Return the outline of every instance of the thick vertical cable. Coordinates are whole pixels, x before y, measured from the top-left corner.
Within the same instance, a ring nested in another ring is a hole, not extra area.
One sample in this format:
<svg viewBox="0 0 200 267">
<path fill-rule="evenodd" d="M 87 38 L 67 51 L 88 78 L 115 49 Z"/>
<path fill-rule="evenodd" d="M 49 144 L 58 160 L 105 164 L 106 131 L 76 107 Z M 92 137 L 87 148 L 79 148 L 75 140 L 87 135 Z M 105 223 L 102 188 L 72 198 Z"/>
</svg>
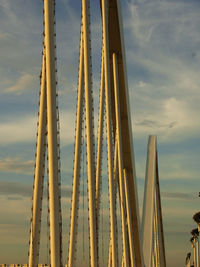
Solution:
<svg viewBox="0 0 200 267">
<path fill-rule="evenodd" d="M 34 267 L 38 265 L 39 253 L 40 234 L 41 222 L 42 203 L 43 187 L 44 174 L 45 160 L 46 136 L 46 71 L 45 64 L 46 66 L 45 57 L 45 52 L 43 49 L 43 58 L 41 78 L 40 105 L 39 103 L 38 122 L 37 144 L 36 148 L 35 171 L 34 179 L 33 194 L 32 217 L 30 235 L 29 258 L 29 266 Z"/>
<path fill-rule="evenodd" d="M 97 267 L 97 255 L 96 232 L 96 219 L 95 196 L 95 169 L 94 150 L 93 117 L 92 94 L 92 90 L 91 67 L 91 60 L 90 39 L 90 35 L 89 27 L 90 23 L 89 18 L 89 0 L 83 0 L 82 3 L 83 28 L 84 46 L 84 69 L 85 91 L 85 97 L 86 119 L 86 123 L 87 145 L 87 154 L 88 176 L 88 183 L 89 205 L 89 209 L 90 243 L 90 261 L 91 267 Z"/>
<path fill-rule="evenodd" d="M 60 122 L 59 115 L 58 94 L 58 90 L 57 86 L 56 87 L 56 110 L 57 128 L 57 144 L 58 162 L 58 185 L 59 203 L 59 223 L 60 241 L 60 256 L 62 262 L 62 219 L 61 200 L 61 167 L 60 142 Z M 57 79 L 57 64 L 56 45 L 56 28 L 55 9 L 55 0 L 54 1 L 54 11 L 53 9 L 54 17 L 53 16 L 54 24 L 54 35 L 55 53 L 55 69 L 56 85 L 57 85 L 58 83 Z"/>
<path fill-rule="evenodd" d="M 118 151 L 118 155 L 119 175 L 119 183 L 120 199 L 121 211 L 122 229 L 123 247 L 124 263 L 125 267 L 129 267 L 129 258 L 127 238 L 126 223 L 126 204 L 124 186 L 123 164 L 122 141 L 121 128 L 120 112 L 119 91 L 118 71 L 117 64 L 117 57 L 115 53 L 113 53 L 113 66 L 114 86 L 115 104 L 116 124 L 116 128 L 117 134 L 116 132 L 117 137 Z"/>
<path fill-rule="evenodd" d="M 119 176 L 118 159 L 118 140 L 116 135 L 115 142 L 114 159 L 114 200 L 115 198 L 114 205 L 114 210 L 115 218 L 117 218 L 116 212 L 116 208 L 117 202 L 116 204 L 117 196 L 117 189 L 119 182 Z M 113 266 L 112 265 L 112 243 L 110 239 L 109 248 L 108 266 L 109 267 Z M 117 253 L 116 258 L 117 256 L 117 264 L 119 264 L 118 253 L 118 242 L 116 242 Z M 118 234 L 117 223 L 117 219 L 116 222 L 116 237 Z M 119 200 L 120 198 L 120 193 L 119 195 Z"/>
<path fill-rule="evenodd" d="M 103 44 L 105 73 L 105 85 L 106 107 L 106 111 L 107 131 L 107 135 L 108 157 L 108 166 L 109 182 L 109 186 L 110 208 L 110 223 L 111 231 L 112 253 L 112 266 L 115 267 L 117 266 L 117 259 L 116 254 L 117 256 L 116 241 L 116 229 L 115 231 L 116 224 L 114 208 L 114 189 L 113 168 L 113 162 L 112 135 L 112 125 L 111 106 L 111 102 L 110 81 L 109 56 L 109 52 L 108 23 L 108 15 L 107 2 L 106 0 L 102 0 L 102 13 L 103 35 Z"/>
<path fill-rule="evenodd" d="M 98 134 L 97 155 L 96 166 L 96 225 L 97 231 L 96 229 L 97 235 L 97 244 L 99 244 L 99 221 L 100 197 L 100 190 L 101 180 L 102 162 L 103 142 L 103 136 L 104 116 L 104 105 L 105 99 L 104 72 L 103 63 L 103 59 L 102 57 L 101 73 L 101 77 L 100 94 L 99 111 L 99 115 Z"/>
<path fill-rule="evenodd" d="M 196 239 L 196 250 L 197 256 L 196 254 L 197 262 L 197 267 L 199 267 L 199 240 L 197 236 Z"/>
<path fill-rule="evenodd" d="M 127 217 L 128 233 L 129 241 L 130 259 L 131 265 L 132 267 L 135 266 L 134 248 L 133 237 L 133 229 L 131 217 L 131 207 L 129 191 L 127 179 L 127 171 L 128 170 L 124 169 L 124 185 L 125 193 L 126 207 Z"/>
<path fill-rule="evenodd" d="M 49 215 L 50 211 L 49 206 L 49 170 L 47 167 L 47 262 L 45 263 L 49 264 L 51 252 L 50 249 L 50 219 Z M 47 160 L 48 162 L 48 158 L 47 156 Z M 48 167 L 48 163 L 47 161 L 47 165 Z"/>
<path fill-rule="evenodd" d="M 45 40 L 46 62 L 46 72 L 47 94 L 47 116 L 48 138 L 48 146 L 49 168 L 49 190 L 50 212 L 50 233 L 51 255 L 51 267 L 58 267 L 62 266 L 61 251 L 60 228 L 60 206 L 59 193 L 58 156 L 57 124 L 56 97 L 56 77 L 55 60 L 54 23 L 54 0 L 44 0 L 45 31 Z"/>
<path fill-rule="evenodd" d="M 83 45 L 83 36 L 82 31 L 81 29 L 80 51 L 79 73 L 78 91 L 77 106 L 76 130 L 75 145 L 74 163 L 73 184 L 72 203 L 71 216 L 70 233 L 69 250 L 68 263 L 68 267 L 72 267 L 73 265 L 75 253 L 75 248 L 76 236 L 77 228 L 78 206 L 79 191 L 80 177 L 80 172 L 81 150 L 81 144 L 82 130 L 83 110 L 83 106 L 84 92 L 83 94 L 84 86 L 84 76 L 83 78 L 84 70 Z"/>
</svg>

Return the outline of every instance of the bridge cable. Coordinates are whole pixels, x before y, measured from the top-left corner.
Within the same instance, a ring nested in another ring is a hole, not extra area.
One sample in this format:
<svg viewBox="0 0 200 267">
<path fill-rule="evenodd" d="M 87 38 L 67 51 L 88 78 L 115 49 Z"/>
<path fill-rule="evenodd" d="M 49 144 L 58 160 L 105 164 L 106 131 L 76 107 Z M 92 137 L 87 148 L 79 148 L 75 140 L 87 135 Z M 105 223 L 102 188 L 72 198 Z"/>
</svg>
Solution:
<svg viewBox="0 0 200 267">
<path fill-rule="evenodd" d="M 49 168 L 47 168 L 47 264 L 49 264 L 50 254 L 50 220 L 49 213 L 50 215 L 49 200 Z M 48 167 L 48 163 L 47 161 L 47 165 Z"/>
<path fill-rule="evenodd" d="M 82 151 L 83 149 L 82 153 L 83 157 L 82 155 L 82 188 L 83 194 L 82 192 L 83 206 L 83 230 L 82 228 L 83 232 L 83 246 L 82 248 L 83 252 L 82 250 L 83 256 L 83 263 L 85 263 L 85 216 L 84 218 L 85 212 L 85 184 L 84 186 L 85 180 L 84 182 L 85 178 L 85 117 L 84 115 L 83 124 L 83 132 L 82 141 L 83 139 L 82 144 Z"/>
</svg>

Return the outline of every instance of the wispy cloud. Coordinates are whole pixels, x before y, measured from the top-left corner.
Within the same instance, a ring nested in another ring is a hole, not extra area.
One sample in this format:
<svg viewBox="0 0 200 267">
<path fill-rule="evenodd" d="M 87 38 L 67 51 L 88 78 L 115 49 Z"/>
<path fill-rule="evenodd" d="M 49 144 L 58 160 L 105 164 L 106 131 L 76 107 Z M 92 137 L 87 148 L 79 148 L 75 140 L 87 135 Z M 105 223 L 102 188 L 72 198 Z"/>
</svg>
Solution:
<svg viewBox="0 0 200 267">
<path fill-rule="evenodd" d="M 5 172 L 23 173 L 29 174 L 33 172 L 33 168 L 34 162 L 32 160 L 24 161 L 22 159 L 18 158 L 3 158 L 5 159 L 0 159 L 0 171 Z"/>
<path fill-rule="evenodd" d="M 198 69 L 200 56 L 199 49 L 200 36 L 198 27 L 199 23 L 198 9 L 200 5 L 191 5 L 191 3 L 183 1 L 131 1 L 128 5 L 126 20 L 127 54 L 128 69 L 130 84 L 129 84 L 134 122 L 134 131 L 138 137 L 150 134 L 159 134 L 161 141 L 167 142 L 172 138 L 176 141 L 186 139 L 192 135 L 196 136 L 200 129 L 200 124 L 199 115 L 200 110 L 198 104 L 200 99 L 199 90 L 200 79 Z M 194 42 L 190 42 L 191 38 Z"/>
<path fill-rule="evenodd" d="M 26 184 L 19 183 L 15 182 L 2 182 L 1 180 L 0 185 L 0 193 L 1 195 L 5 195 L 9 197 L 15 195 L 17 195 L 23 197 L 31 197 L 32 195 L 32 187 L 30 185 Z"/>
<path fill-rule="evenodd" d="M 173 199 L 188 200 L 192 200 L 197 199 L 197 195 L 195 191 L 195 193 L 191 193 L 175 192 L 161 192 L 161 196 L 164 198 L 169 199 Z"/>
<path fill-rule="evenodd" d="M 10 182 L 0 181 L 0 195 L 4 195 L 8 197 L 8 200 L 21 200 L 22 197 L 26 197 L 31 198 L 32 196 L 33 190 L 32 185 L 18 182 Z M 62 186 L 61 193 L 63 199 L 70 198 L 71 198 L 71 194 L 72 190 L 71 186 Z M 44 197 L 46 197 L 46 185 L 44 185 Z"/>
<path fill-rule="evenodd" d="M 24 117 L 18 118 L 16 118 L 10 121 L 9 117 L 8 122 L 0 123 L 0 144 L 3 145 L 11 144 L 15 143 L 19 143 L 36 142 L 36 133 L 37 117 L 35 116 L 30 116 L 32 115 Z M 62 110 L 60 113 L 60 125 L 61 145 L 65 145 L 72 144 L 74 141 L 75 127 L 75 112 L 68 111 Z"/>
<path fill-rule="evenodd" d="M 15 84 L 9 87 L 4 90 L 5 93 L 12 93 L 18 95 L 22 94 L 23 90 L 24 91 L 30 90 L 29 89 L 30 84 L 33 82 L 33 76 L 27 73 L 23 74 L 15 83 Z"/>
<path fill-rule="evenodd" d="M 0 135 L 0 143 L 1 145 L 5 145 L 15 143 L 20 143 L 29 142 L 35 139 L 36 135 L 36 121 L 37 121 L 35 116 L 28 116 L 18 119 L 13 119 L 13 121 L 9 121 L 4 123 L 0 123 L 0 130 L 1 128 Z"/>
<path fill-rule="evenodd" d="M 135 123 L 133 125 L 133 130 L 137 135 L 143 133 L 155 134 L 159 135 L 159 141 L 168 141 L 170 137 L 174 141 L 180 141 L 186 138 L 191 137 L 191 134 L 196 134 L 200 128 L 200 123 L 198 114 L 195 107 L 191 105 L 184 100 L 177 99 L 173 97 L 168 99 L 160 100 L 158 106 L 160 107 L 155 107 L 155 111 L 151 110 L 149 113 L 143 114 L 138 114 L 135 119 Z"/>
</svg>

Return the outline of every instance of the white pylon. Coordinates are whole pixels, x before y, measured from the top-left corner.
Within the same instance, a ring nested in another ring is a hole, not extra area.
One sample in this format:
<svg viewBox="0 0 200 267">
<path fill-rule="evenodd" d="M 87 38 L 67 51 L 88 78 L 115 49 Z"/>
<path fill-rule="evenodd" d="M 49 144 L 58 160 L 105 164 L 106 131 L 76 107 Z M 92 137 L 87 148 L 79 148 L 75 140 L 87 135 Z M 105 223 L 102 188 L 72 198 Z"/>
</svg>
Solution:
<svg viewBox="0 0 200 267">
<path fill-rule="evenodd" d="M 120 266 L 129 267 L 143 267 L 143 253 L 140 242 L 140 224 L 138 208 L 138 200 L 132 138 L 132 132 L 129 101 L 123 33 L 120 0 L 101 0 L 102 22 L 103 34 L 101 80 L 99 119 L 99 128 L 96 171 L 95 173 L 94 137 L 93 132 L 94 128 L 93 115 L 92 84 L 91 57 L 90 42 L 89 0 L 82 0 L 82 16 L 80 50 L 79 82 L 78 89 L 76 131 L 72 202 L 68 267 L 75 267 L 75 248 L 77 227 L 80 170 L 82 125 L 85 101 L 86 123 L 88 183 L 89 219 L 90 261 L 90 267 L 99 267 L 98 254 L 99 231 L 98 222 L 100 202 L 100 188 L 102 157 L 104 108 L 106 113 L 108 164 L 109 199 L 110 215 L 109 267 L 116 267 Z M 43 180 L 44 174 L 45 147 L 48 142 L 49 180 L 50 222 L 51 267 L 62 267 L 61 207 L 60 198 L 59 174 L 58 127 L 57 129 L 58 112 L 56 104 L 56 82 L 54 30 L 54 0 L 44 0 L 44 11 L 45 21 L 43 60 L 39 118 L 35 176 L 33 198 L 33 212 L 31 225 L 29 266 L 36 267 L 38 263 L 41 217 Z M 161 209 L 157 163 L 157 154 L 155 150 L 149 158 L 154 167 L 155 176 L 151 182 L 153 187 L 151 192 L 153 196 L 151 203 L 152 227 L 152 235 L 155 241 L 151 246 L 151 250 L 154 257 L 149 263 L 166 267 L 165 259 Z M 122 260 L 119 264 L 116 223 L 116 194 L 118 186 L 121 217 L 123 248 Z M 144 228 L 146 232 L 146 219 Z M 147 264 L 146 267 L 152 266 Z"/>
<path fill-rule="evenodd" d="M 130 112 L 127 79 L 125 53 L 124 47 L 123 32 L 120 1 L 116 0 L 102 0 L 101 2 L 103 37 L 103 52 L 102 54 L 104 65 L 103 69 L 105 78 L 105 90 L 106 112 L 107 137 L 108 151 L 108 164 L 109 186 L 110 210 L 110 235 L 109 263 L 114 267 L 118 266 L 118 262 L 117 241 L 116 234 L 115 193 L 113 181 L 112 153 L 112 145 L 117 139 L 118 145 L 119 184 L 122 226 L 123 246 L 123 262 L 124 266 L 133 266 L 134 262 L 137 267 L 143 266 L 143 259 L 140 241 L 140 225 L 138 209 L 138 200 L 134 159 L 132 139 L 132 132 Z M 125 188 L 128 188 L 128 197 L 126 200 Z M 125 187 L 125 178 L 127 183 Z"/>
<path fill-rule="evenodd" d="M 41 79 L 41 85 L 40 102 L 38 124 L 38 134 L 37 141 L 36 162 L 33 195 L 33 201 L 31 225 L 30 235 L 29 258 L 29 267 L 34 267 L 38 265 L 39 251 L 42 203 L 43 183 L 45 161 L 46 141 L 48 145 L 49 193 L 50 230 L 51 267 L 58 267 L 62 266 L 62 248 L 61 209 L 59 171 L 59 151 L 58 128 L 58 109 L 56 99 L 56 86 L 55 49 L 54 12 L 55 14 L 54 5 L 54 0 L 44 0 L 44 40 L 43 59 Z"/>
<path fill-rule="evenodd" d="M 149 136 L 147 160 L 146 169 L 145 185 L 143 207 L 142 230 L 142 243 L 145 267 L 166 267 L 165 249 L 164 242 L 164 238 L 162 216 L 159 181 L 158 166 L 156 136 Z"/>
</svg>

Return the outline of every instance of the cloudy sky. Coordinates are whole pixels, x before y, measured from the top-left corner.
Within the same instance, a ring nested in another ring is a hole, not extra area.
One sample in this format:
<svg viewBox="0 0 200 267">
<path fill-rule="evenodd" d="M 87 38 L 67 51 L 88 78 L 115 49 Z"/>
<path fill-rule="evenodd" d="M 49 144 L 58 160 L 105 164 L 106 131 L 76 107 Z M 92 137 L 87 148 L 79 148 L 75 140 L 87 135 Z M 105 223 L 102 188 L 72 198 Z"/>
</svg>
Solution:
<svg viewBox="0 0 200 267">
<path fill-rule="evenodd" d="M 192 219 L 193 214 L 199 210 L 200 202 L 198 195 L 200 188 L 200 140 L 199 136 L 200 128 L 200 95 L 199 91 L 200 79 L 200 1 L 194 0 L 122 0 L 122 8 L 130 100 L 131 108 L 133 136 L 140 210 L 142 205 L 148 134 L 156 134 L 158 138 L 159 168 L 167 260 L 167 266 L 174 267 L 179 267 L 183 266 L 187 252 L 191 251 L 190 238 L 190 231 L 196 226 Z M 37 115 L 39 95 L 39 78 L 41 67 L 41 58 L 43 35 L 43 0 L 18 0 L 17 5 L 11 0 L 0 0 L 0 136 L 0 263 L 12 263 L 27 262 L 32 188 L 33 178 Z M 76 97 L 81 11 L 81 5 L 79 0 L 58 0 L 56 7 L 56 14 L 58 82 L 61 132 L 62 200 L 63 206 L 64 262 L 67 257 L 67 249 L 72 178 L 74 129 L 76 106 Z M 93 83 L 95 110 L 95 118 L 97 118 L 100 72 L 101 38 L 101 21 L 98 1 L 91 1 L 91 27 L 92 43 Z M 46 200 L 44 200 L 44 210 L 42 232 L 41 254 L 40 261 L 48 261 L 47 247 L 46 210 Z M 107 188 L 102 193 L 105 194 L 103 207 L 104 221 L 108 220 Z M 83 201 L 86 197 L 84 192 L 80 206 L 80 213 L 83 212 Z M 85 218 L 80 227 L 86 227 L 88 218 Z M 101 244 L 106 243 L 108 234 L 103 236 Z M 108 231 L 102 224 L 102 232 Z M 81 185 L 87 187 L 83 179 Z M 106 182 L 102 186 L 107 187 Z"/>
</svg>

